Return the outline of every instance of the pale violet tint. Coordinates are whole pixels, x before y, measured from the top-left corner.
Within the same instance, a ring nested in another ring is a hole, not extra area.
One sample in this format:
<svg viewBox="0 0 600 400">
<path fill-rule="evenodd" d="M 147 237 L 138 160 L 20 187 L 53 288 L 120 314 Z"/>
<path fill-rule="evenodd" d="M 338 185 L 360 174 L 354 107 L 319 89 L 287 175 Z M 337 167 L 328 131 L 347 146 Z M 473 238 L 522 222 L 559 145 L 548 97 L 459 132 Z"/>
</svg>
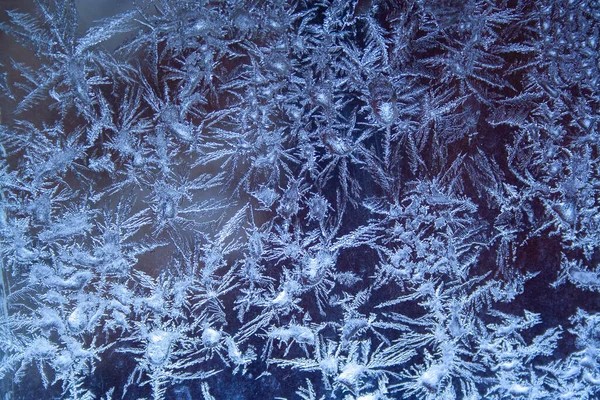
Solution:
<svg viewBox="0 0 600 400">
<path fill-rule="evenodd" d="M 589 0 L 407 0 L 297 0 L 291 1 L 185 0 L 85 1 L 69 0 L 4 1 L 0 5 L 0 399 L 294 399 L 313 400 L 596 399 L 600 397 L 600 138 L 598 130 L 600 102 L 600 3 Z"/>
</svg>

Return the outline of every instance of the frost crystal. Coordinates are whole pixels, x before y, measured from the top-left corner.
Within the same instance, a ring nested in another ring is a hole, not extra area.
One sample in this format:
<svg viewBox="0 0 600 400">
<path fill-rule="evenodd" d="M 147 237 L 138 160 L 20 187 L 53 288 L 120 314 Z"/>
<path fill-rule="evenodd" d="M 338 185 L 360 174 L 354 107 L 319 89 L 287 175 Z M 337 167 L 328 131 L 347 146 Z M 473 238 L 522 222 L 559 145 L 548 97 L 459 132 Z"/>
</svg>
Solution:
<svg viewBox="0 0 600 400">
<path fill-rule="evenodd" d="M 0 359 L 1 399 L 363 399 L 595 399 L 600 397 L 600 5 L 592 0 L 437 1 L 427 0 L 263 0 L 137 0 L 86 2 L 71 0 L 6 0 L 0 18 Z"/>
</svg>

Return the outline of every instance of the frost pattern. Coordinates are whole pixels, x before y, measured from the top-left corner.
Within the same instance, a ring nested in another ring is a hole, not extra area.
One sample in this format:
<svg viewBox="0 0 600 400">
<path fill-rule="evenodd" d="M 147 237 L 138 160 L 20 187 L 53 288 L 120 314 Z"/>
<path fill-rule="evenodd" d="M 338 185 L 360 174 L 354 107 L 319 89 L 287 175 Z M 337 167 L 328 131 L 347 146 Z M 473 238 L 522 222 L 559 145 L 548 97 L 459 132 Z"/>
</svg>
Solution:
<svg viewBox="0 0 600 400">
<path fill-rule="evenodd" d="M 0 389 L 6 399 L 258 399 L 594 399 L 600 397 L 600 202 L 600 100 L 600 5 L 593 0 L 441 1 L 342 0 L 296 1 L 139 0 L 127 10 L 84 27 L 74 0 L 37 0 L 31 9 L 3 11 L 1 42 L 20 50 L 0 55 L 0 260 L 1 264 Z"/>
</svg>

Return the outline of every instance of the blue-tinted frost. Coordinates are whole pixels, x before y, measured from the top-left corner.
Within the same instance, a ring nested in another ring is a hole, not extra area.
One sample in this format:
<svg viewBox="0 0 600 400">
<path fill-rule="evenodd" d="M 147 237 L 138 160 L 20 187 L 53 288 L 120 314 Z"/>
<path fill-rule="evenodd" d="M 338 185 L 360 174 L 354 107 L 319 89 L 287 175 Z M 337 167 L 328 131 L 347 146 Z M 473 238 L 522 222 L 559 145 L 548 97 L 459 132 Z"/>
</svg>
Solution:
<svg viewBox="0 0 600 400">
<path fill-rule="evenodd" d="M 3 399 L 397 399 L 594 399 L 600 396 L 600 178 L 599 161 L 600 7 L 594 0 L 483 1 L 302 0 L 290 1 L 143 0 L 132 2 L 128 10 L 84 26 L 75 0 L 41 0 L 2 12 L 0 68 L 0 394 Z"/>
</svg>

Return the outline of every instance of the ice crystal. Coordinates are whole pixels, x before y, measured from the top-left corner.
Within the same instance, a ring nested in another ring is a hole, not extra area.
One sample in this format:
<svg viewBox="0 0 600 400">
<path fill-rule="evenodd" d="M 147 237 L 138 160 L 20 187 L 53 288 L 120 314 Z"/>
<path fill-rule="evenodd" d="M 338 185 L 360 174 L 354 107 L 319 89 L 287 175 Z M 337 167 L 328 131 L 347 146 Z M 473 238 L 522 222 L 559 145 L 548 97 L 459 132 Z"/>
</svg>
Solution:
<svg viewBox="0 0 600 400">
<path fill-rule="evenodd" d="M 5 1 L 0 18 L 0 263 L 0 392 L 4 399 L 349 399 L 595 399 L 600 394 L 600 225 L 599 192 L 600 6 L 592 0 L 464 1 L 321 0 L 317 1 L 174 0 L 102 1 L 97 9 L 76 0 Z"/>
</svg>

